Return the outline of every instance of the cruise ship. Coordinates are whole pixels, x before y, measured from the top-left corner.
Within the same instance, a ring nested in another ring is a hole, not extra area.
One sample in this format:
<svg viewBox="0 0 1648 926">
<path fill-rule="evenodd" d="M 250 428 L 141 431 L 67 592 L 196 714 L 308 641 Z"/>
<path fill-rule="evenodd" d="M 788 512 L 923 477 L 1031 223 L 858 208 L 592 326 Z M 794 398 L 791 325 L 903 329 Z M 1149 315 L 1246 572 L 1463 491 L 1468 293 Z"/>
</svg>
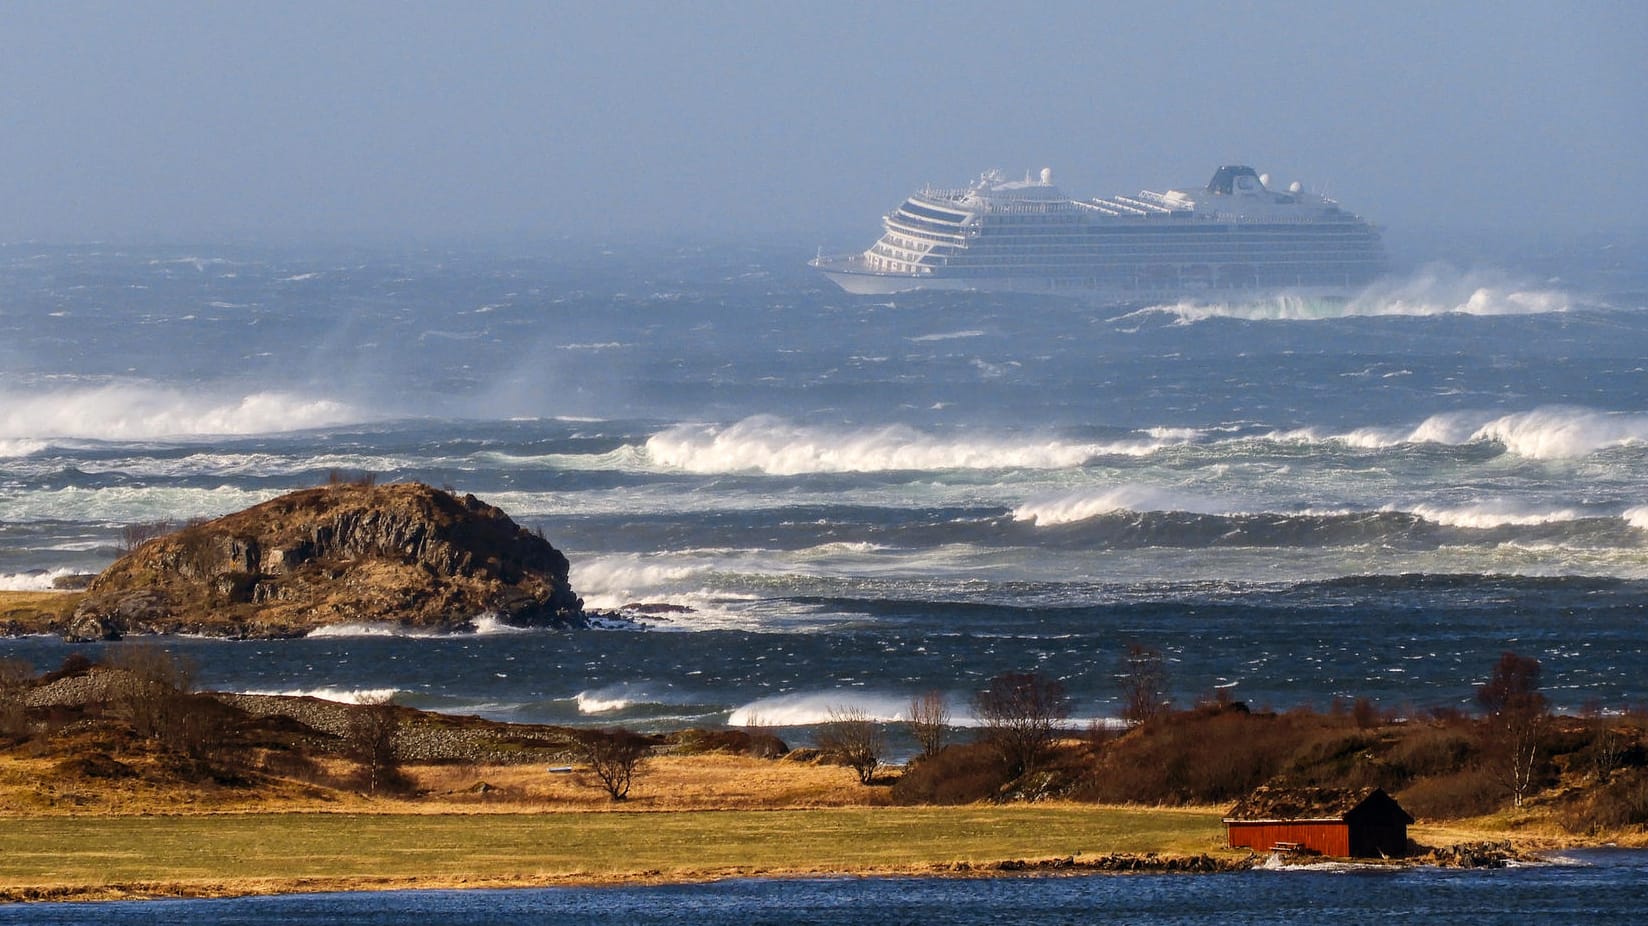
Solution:
<svg viewBox="0 0 1648 926">
<path fill-rule="evenodd" d="M 1251 167 L 1220 166 L 1205 187 L 1080 200 L 1067 197 L 1053 182 L 1050 168 L 1021 180 L 1009 180 L 993 170 L 963 189 L 923 189 L 883 219 L 884 235 L 864 253 L 835 257 L 821 255 L 808 263 L 854 294 L 885 294 L 931 289 L 1053 293 L 1119 303 L 1183 299 L 1220 300 L 1276 293 L 1316 298 L 1347 298 L 1386 271 L 1386 259 L 1379 229 L 1327 197 L 1306 191 L 1296 182 L 1279 191 Z"/>
</svg>

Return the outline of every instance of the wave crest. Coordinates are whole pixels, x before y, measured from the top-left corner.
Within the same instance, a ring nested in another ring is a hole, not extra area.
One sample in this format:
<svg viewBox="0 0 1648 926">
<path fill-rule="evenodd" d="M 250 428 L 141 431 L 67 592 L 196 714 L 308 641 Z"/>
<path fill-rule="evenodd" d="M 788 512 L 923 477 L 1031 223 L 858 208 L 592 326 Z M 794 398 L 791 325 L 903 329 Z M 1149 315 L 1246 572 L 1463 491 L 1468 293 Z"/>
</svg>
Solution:
<svg viewBox="0 0 1648 926">
<path fill-rule="evenodd" d="M 1152 306 L 1131 315 L 1145 313 L 1174 315 L 1178 324 L 1190 324 L 1215 318 L 1232 318 L 1250 321 L 1315 321 L 1354 317 L 1467 315 L 1484 316 L 1536 315 L 1569 311 L 1577 301 L 1565 291 L 1533 285 L 1500 270 L 1482 269 L 1463 271 L 1445 264 L 1431 264 L 1406 277 L 1390 278 L 1373 283 L 1347 301 L 1286 294 L 1256 300 L 1230 303 L 1186 300 L 1174 304 Z"/>
<path fill-rule="evenodd" d="M 1513 453 L 1533 459 L 1564 459 L 1584 456 L 1609 447 L 1648 442 L 1648 415 L 1607 413 L 1578 408 L 1544 407 L 1533 411 L 1503 416 L 1485 424 L 1472 434 L 1472 439 L 1497 441 Z"/>
<path fill-rule="evenodd" d="M 1162 446 L 1155 440 L 1126 441 L 1109 444 L 1080 443 L 1051 438 L 1000 436 L 941 437 L 901 425 L 856 429 L 798 425 L 773 416 L 755 416 L 727 426 L 678 424 L 647 439 L 646 454 L 655 465 L 696 473 L 756 472 L 775 475 L 893 471 L 922 471 L 1013 468 L 1058 469 L 1078 466 L 1095 456 L 1109 454 L 1145 455 Z"/>
<path fill-rule="evenodd" d="M 1074 523 L 1117 512 L 1180 511 L 1206 510 L 1201 513 L 1214 513 L 1206 503 L 1177 496 L 1164 490 L 1141 485 L 1127 485 L 1087 492 L 1075 492 L 1029 500 L 1016 507 L 1012 513 L 1013 520 L 1043 527 Z"/>
</svg>

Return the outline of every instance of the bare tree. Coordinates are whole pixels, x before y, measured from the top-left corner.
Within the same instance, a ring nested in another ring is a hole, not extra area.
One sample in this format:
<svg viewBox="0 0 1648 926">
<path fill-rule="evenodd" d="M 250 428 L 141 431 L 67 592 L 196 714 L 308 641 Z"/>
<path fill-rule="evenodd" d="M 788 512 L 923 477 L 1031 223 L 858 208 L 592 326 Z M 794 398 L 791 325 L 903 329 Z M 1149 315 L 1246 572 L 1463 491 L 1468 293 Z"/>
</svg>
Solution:
<svg viewBox="0 0 1648 926">
<path fill-rule="evenodd" d="M 836 706 L 828 710 L 827 719 L 820 729 L 817 744 L 824 755 L 853 769 L 862 784 L 871 784 L 880 765 L 885 745 L 881 725 L 858 707 Z"/>
<path fill-rule="evenodd" d="M 1477 700 L 1487 711 L 1488 734 L 1486 738 L 1492 770 L 1512 794 L 1513 806 L 1520 807 L 1525 797 L 1532 791 L 1538 764 L 1540 742 L 1548 717 L 1548 703 L 1539 690 L 1541 668 L 1538 660 L 1506 651 L 1496 664 L 1488 681 L 1478 688 Z"/>
<path fill-rule="evenodd" d="M 1167 676 L 1163 654 L 1159 650 L 1133 642 L 1122 656 L 1117 670 L 1122 702 L 1121 717 L 1131 725 L 1141 724 L 1163 713 L 1171 705 L 1166 696 Z"/>
<path fill-rule="evenodd" d="M 938 753 L 943 747 L 948 734 L 951 714 L 948 702 L 943 692 L 936 690 L 930 690 L 913 696 L 907 708 L 907 722 L 912 736 L 919 746 L 923 757 L 929 757 Z"/>
<path fill-rule="evenodd" d="M 1614 718 L 1609 717 L 1599 704 L 1591 703 L 1585 705 L 1583 713 L 1591 732 L 1591 741 L 1585 752 L 1591 773 L 1599 784 L 1607 784 L 1615 771 L 1623 767 L 1631 745 L 1631 738 L 1623 734 Z"/>
<path fill-rule="evenodd" d="M 406 780 L 401 771 L 397 740 L 403 718 L 400 709 L 393 704 L 390 696 L 364 698 L 359 705 L 350 711 L 344 741 L 348 754 L 357 764 L 362 785 L 367 792 L 373 794 L 404 789 Z"/>
<path fill-rule="evenodd" d="M 1061 682 L 1036 672 L 1008 672 L 995 676 L 975 697 L 975 710 L 985 726 L 985 739 L 995 745 L 1016 775 L 1030 771 L 1039 763 L 1057 736 L 1061 722 L 1070 715 L 1070 701 Z"/>
<path fill-rule="evenodd" d="M 576 741 L 582 757 L 612 801 L 621 801 L 626 799 L 635 775 L 651 752 L 651 742 L 641 735 L 621 729 L 606 731 L 591 730 L 579 734 Z"/>
</svg>

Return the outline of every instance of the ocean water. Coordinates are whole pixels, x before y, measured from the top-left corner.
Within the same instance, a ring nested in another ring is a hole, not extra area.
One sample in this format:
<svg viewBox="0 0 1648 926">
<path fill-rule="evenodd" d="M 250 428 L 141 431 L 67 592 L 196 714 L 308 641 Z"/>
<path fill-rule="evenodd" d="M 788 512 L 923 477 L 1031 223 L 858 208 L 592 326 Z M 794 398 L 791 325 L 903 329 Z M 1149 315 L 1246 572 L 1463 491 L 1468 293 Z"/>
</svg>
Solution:
<svg viewBox="0 0 1648 926">
<path fill-rule="evenodd" d="M 1648 265 L 1640 248 L 1594 241 L 1476 266 L 1406 268 L 1346 305 L 1284 300 L 1098 308 L 1051 298 L 955 293 L 868 299 L 844 295 L 802 266 L 808 250 L 765 246 L 602 247 L 563 241 L 532 253 L 0 246 L 0 586 L 26 589 L 110 563 L 125 524 L 221 515 L 347 470 L 471 491 L 546 534 L 573 561 L 572 584 L 592 607 L 669 603 L 688 610 L 639 618 L 644 629 L 560 634 L 484 626 L 475 634 L 418 638 L 360 625 L 293 642 L 182 640 L 210 688 L 352 697 L 385 691 L 416 706 L 503 718 L 658 729 L 732 723 L 804 729 L 837 705 L 893 720 L 916 691 L 942 689 L 965 722 L 968 696 L 997 671 L 1039 669 L 1066 683 L 1079 721 L 1115 716 L 1117 657 L 1130 642 L 1162 648 L 1181 704 L 1220 690 L 1257 708 L 1368 697 L 1395 711 L 1466 704 L 1503 649 L 1540 658 L 1547 692 L 1560 709 L 1643 703 L 1648 672 Z M 0 652 L 53 666 L 75 647 L 41 637 L 0 640 Z"/>
<path fill-rule="evenodd" d="M 1636 924 L 1648 899 L 1648 852 L 1593 850 L 1571 853 L 1557 863 L 1491 871 L 1396 870 L 1349 866 L 1217 875 L 1116 875 L 968 880 L 925 878 L 768 880 L 752 879 L 700 885 L 474 891 L 443 891 L 305 895 L 221 900 L 153 901 L 0 907 L 0 923 L 61 924 L 162 924 L 185 920 L 205 926 L 263 923 L 438 924 L 535 924 L 547 922 L 646 924 L 858 924 L 863 922 L 947 926 L 995 923 L 1146 923 L 1176 926 L 1199 924 L 1293 924 L 1305 916 L 1319 921 L 1369 923 L 1391 916 L 1466 926 L 1569 923 Z"/>
</svg>

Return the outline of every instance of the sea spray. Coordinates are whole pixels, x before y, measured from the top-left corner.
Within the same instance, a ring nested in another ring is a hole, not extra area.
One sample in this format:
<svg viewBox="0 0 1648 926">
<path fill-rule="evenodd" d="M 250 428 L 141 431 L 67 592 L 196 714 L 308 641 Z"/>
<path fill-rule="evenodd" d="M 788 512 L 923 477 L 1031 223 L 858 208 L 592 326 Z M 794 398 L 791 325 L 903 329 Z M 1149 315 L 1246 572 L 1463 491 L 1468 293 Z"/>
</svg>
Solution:
<svg viewBox="0 0 1648 926">
<path fill-rule="evenodd" d="M 7 392 L 0 395 L 0 438 L 83 438 L 101 440 L 135 440 L 197 435 L 243 435 L 277 433 L 359 422 L 367 416 L 337 400 L 270 391 L 214 396 L 201 392 L 151 384 L 133 383 L 77 387 L 55 392 Z"/>
</svg>

